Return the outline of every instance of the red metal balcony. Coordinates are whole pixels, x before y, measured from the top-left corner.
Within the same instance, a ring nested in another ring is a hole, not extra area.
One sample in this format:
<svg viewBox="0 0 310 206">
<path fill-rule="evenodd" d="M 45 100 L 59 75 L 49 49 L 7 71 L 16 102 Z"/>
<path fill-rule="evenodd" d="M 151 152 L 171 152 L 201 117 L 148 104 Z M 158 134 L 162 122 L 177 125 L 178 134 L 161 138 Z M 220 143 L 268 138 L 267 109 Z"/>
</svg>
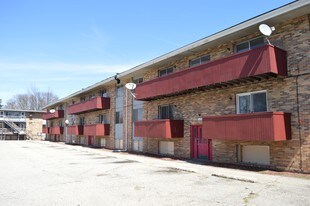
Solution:
<svg viewBox="0 0 310 206">
<path fill-rule="evenodd" d="M 203 136 L 208 139 L 229 140 L 257 141 L 280 141 L 287 140 L 291 138 L 291 130 L 290 113 L 278 112 L 262 112 L 258 113 L 240 114 L 233 115 L 213 116 L 203 117 Z"/>
<path fill-rule="evenodd" d="M 76 114 L 88 112 L 98 110 L 105 109 L 109 109 L 110 107 L 110 98 L 108 97 L 96 97 L 86 101 L 75 104 L 68 107 L 68 114 Z"/>
<path fill-rule="evenodd" d="M 134 136 L 137 137 L 141 137 L 162 138 L 180 138 L 184 136 L 184 122 L 185 121 L 181 120 L 159 119 L 161 120 L 153 120 L 139 121 L 134 123 L 135 127 L 134 132 Z"/>
<path fill-rule="evenodd" d="M 73 126 L 68 126 L 67 129 L 67 134 L 70 135 L 83 135 L 84 126 L 82 125 L 71 125 Z"/>
<path fill-rule="evenodd" d="M 50 127 L 49 130 L 49 134 L 51 134 L 58 135 L 63 134 L 64 128 L 59 126 L 54 126 L 56 127 Z"/>
<path fill-rule="evenodd" d="M 49 132 L 49 128 L 45 126 L 42 126 L 42 133 L 48 134 Z"/>
<path fill-rule="evenodd" d="M 244 52 L 236 54 L 212 61 L 161 77 L 139 84 L 135 90 L 136 98 L 139 100 L 149 100 L 188 92 L 193 89 L 202 88 L 208 89 L 209 88 L 213 88 L 230 85 L 247 81 L 251 81 L 278 75 L 282 76 L 286 76 L 287 72 L 286 59 L 286 51 L 270 45 L 261 47 Z"/>
<path fill-rule="evenodd" d="M 63 118 L 64 116 L 64 110 L 57 110 L 53 113 L 44 113 L 42 116 L 42 117 L 44 120 L 48 120 L 58 118 Z"/>
<path fill-rule="evenodd" d="M 93 124 L 91 125 L 84 125 L 84 135 L 89 136 L 108 136 L 110 131 L 110 124 Z"/>
</svg>

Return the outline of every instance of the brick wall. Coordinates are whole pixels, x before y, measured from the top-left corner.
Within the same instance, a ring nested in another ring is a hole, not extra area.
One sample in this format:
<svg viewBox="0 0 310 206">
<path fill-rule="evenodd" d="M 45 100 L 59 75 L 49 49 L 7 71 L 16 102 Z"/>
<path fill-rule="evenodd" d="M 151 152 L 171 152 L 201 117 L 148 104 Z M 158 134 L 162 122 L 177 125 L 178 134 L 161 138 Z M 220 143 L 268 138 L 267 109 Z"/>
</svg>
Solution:
<svg viewBox="0 0 310 206">
<path fill-rule="evenodd" d="M 269 111 L 282 111 L 291 113 L 292 140 L 280 142 L 260 142 L 238 141 L 213 141 L 213 160 L 219 162 L 224 162 L 237 163 L 237 155 L 236 144 L 247 145 L 257 144 L 270 146 L 270 157 L 271 167 L 285 170 L 310 172 L 310 137 L 309 132 L 310 106 L 310 77 L 308 73 L 310 72 L 309 43 L 309 16 L 303 16 L 279 25 L 275 25 L 276 30 L 270 38 L 271 42 L 287 51 L 288 75 L 285 79 L 274 79 L 261 81 L 228 88 L 201 92 L 197 92 L 185 95 L 160 99 L 144 103 L 143 108 L 143 119 L 157 119 L 158 105 L 173 105 L 174 115 L 175 119 L 184 119 L 184 138 L 174 140 L 175 152 L 175 156 L 185 158 L 190 158 L 190 125 L 199 123 L 198 119 L 200 113 L 202 116 L 211 115 L 236 114 L 236 94 L 241 93 L 263 90 L 267 90 Z M 175 62 L 170 63 L 163 67 L 159 68 L 154 68 L 145 73 L 144 79 L 149 80 L 157 77 L 157 70 L 163 68 L 175 65 L 177 71 L 188 67 L 188 61 L 193 58 L 206 54 L 210 54 L 212 60 L 225 56 L 232 53 L 235 44 L 259 36 L 258 32 L 251 35 L 240 38 L 223 44 L 217 47 L 211 48 L 203 52 L 192 55 Z M 144 143 L 145 152 L 154 154 L 158 154 L 158 142 L 165 139 L 145 138 Z M 304 75 L 296 77 L 300 74 Z"/>
</svg>

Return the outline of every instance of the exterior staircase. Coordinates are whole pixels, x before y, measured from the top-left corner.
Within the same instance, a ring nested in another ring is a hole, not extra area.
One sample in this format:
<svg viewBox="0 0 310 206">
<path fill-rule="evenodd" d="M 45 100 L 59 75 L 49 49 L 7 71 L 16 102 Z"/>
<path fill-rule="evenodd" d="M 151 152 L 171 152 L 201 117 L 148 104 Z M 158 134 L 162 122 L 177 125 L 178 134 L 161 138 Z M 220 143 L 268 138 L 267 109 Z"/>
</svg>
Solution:
<svg viewBox="0 0 310 206">
<path fill-rule="evenodd" d="M 15 132 L 21 135 L 24 135 L 25 133 L 24 129 L 19 127 L 20 126 L 17 126 L 14 122 L 7 120 L 3 119 L 5 120 L 3 120 L 5 124 L 6 124 Z"/>
</svg>

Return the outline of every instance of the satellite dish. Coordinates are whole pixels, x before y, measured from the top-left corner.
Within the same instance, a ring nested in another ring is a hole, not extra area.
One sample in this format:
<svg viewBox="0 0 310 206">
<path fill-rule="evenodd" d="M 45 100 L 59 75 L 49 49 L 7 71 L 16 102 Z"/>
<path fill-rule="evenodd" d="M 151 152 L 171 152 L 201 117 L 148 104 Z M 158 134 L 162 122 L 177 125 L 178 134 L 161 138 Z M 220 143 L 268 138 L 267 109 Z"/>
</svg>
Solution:
<svg viewBox="0 0 310 206">
<path fill-rule="evenodd" d="M 127 89 L 132 90 L 136 88 L 136 84 L 134 83 L 127 83 L 125 86 Z"/>
<path fill-rule="evenodd" d="M 65 120 L 65 124 L 69 125 L 67 124 L 69 124 L 69 120 Z"/>
<path fill-rule="evenodd" d="M 49 110 L 50 113 L 55 113 L 57 111 L 54 109 Z"/>
<path fill-rule="evenodd" d="M 275 27 L 270 27 L 266 24 L 261 24 L 259 27 L 260 32 L 264 35 L 266 36 L 270 36 L 275 29 Z"/>
</svg>

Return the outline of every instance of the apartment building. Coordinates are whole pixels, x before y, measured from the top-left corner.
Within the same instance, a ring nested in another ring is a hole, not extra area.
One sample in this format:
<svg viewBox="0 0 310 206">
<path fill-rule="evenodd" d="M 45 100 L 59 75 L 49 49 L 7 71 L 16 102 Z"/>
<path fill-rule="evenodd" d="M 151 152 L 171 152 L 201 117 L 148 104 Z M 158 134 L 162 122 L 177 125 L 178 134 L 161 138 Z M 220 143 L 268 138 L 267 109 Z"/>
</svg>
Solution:
<svg viewBox="0 0 310 206">
<path fill-rule="evenodd" d="M 38 139 L 38 140 L 42 139 L 42 127 L 44 124 L 42 117 L 43 111 L 24 110 L 6 109 L 0 109 L 0 140 L 19 140 L 34 139 Z"/>
<path fill-rule="evenodd" d="M 290 171 L 310 172 L 310 54 L 310 5 L 309 1 L 295 1 L 185 46 L 90 86 L 45 107 L 48 112 L 43 118 L 47 120 L 47 137 L 53 141 L 65 141 L 66 143 L 125 150 L 188 159 L 200 159 L 216 162 L 257 166 Z M 276 28 L 267 39 L 259 29 L 260 24 L 267 24 Z M 127 90 L 125 84 L 133 81 L 136 85 L 135 90 Z"/>
</svg>

